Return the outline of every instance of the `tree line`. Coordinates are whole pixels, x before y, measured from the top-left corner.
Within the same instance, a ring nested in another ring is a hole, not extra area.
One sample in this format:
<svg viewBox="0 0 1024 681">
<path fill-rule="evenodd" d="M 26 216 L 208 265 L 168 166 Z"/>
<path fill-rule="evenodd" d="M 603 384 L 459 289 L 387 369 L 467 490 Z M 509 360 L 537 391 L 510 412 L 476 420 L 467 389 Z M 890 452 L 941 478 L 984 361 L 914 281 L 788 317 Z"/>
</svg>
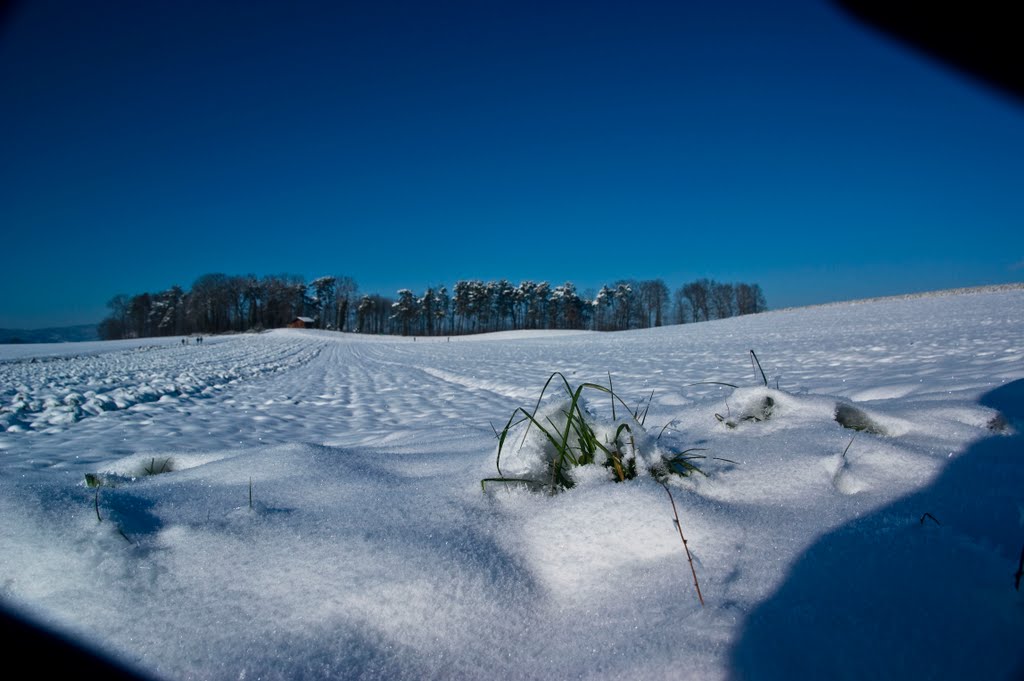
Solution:
<svg viewBox="0 0 1024 681">
<path fill-rule="evenodd" d="M 494 281 L 460 280 L 450 290 L 445 286 L 429 287 L 419 295 L 408 289 L 400 289 L 394 298 L 374 293 L 360 295 L 355 281 L 349 276 L 321 276 L 309 282 L 297 275 L 271 276 L 204 274 L 187 291 L 178 286 L 156 293 L 114 296 L 108 304 L 111 313 L 99 325 L 100 338 L 111 339 L 250 331 L 284 327 L 298 317 L 309 317 L 317 328 L 373 334 L 412 335 L 456 335 L 520 329 L 588 329 L 606 331 L 635 329 L 710 320 L 760 312 L 767 309 L 764 294 L 758 284 L 718 282 L 701 278 L 671 291 L 663 280 L 620 280 L 596 290 L 579 291 L 572 282 L 554 286 L 547 282 L 523 281 L 516 285 L 505 279 Z"/>
<path fill-rule="evenodd" d="M 131 296 L 117 295 L 107 303 L 110 313 L 99 325 L 99 336 L 104 339 L 110 339 L 251 331 L 284 327 L 301 315 L 318 319 L 323 328 L 345 329 L 345 322 L 350 318 L 353 299 L 357 291 L 355 280 L 344 276 L 324 276 L 309 282 L 297 275 L 233 276 L 218 273 L 201 275 L 187 292 L 178 285 L 157 293 L 144 293 Z"/>
</svg>

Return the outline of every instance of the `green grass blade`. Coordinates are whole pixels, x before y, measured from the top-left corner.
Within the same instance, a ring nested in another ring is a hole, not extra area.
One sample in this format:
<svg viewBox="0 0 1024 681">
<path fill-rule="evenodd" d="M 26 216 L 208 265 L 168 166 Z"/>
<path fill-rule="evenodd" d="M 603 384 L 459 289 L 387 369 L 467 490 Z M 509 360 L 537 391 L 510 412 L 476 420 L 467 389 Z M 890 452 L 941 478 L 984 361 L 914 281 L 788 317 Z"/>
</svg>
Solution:
<svg viewBox="0 0 1024 681">
<path fill-rule="evenodd" d="M 756 355 L 751 348 L 750 353 L 752 360 L 752 368 L 756 362 L 756 367 L 760 372 L 765 387 L 769 386 L 768 385 L 768 381 L 766 376 Z"/>
<path fill-rule="evenodd" d="M 712 381 L 701 381 L 693 383 L 684 385 L 683 387 L 691 387 L 701 385 L 717 385 L 736 389 L 739 387 L 731 383 Z"/>
<path fill-rule="evenodd" d="M 608 391 L 611 396 L 612 419 L 616 421 L 615 404 L 615 395 L 613 387 L 612 380 L 610 372 L 608 372 L 608 380 L 609 384 Z"/>
</svg>

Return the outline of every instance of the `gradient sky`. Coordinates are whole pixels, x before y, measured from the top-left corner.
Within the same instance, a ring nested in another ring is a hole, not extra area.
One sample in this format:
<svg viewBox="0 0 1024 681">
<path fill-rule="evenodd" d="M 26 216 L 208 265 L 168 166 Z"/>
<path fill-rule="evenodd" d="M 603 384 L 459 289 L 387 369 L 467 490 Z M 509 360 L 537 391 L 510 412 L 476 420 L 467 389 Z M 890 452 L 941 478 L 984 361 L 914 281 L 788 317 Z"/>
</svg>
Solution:
<svg viewBox="0 0 1024 681">
<path fill-rule="evenodd" d="M 201 273 L 349 275 L 367 292 L 391 293 L 465 278 L 572 281 L 582 290 L 623 278 L 663 278 L 672 289 L 697 277 L 761 283 L 771 307 L 1024 280 L 1024 107 L 864 27 L 825 2 L 536 2 L 520 0 L 382 0 L 284 3 L 130 0 L 89 3 L 37 0 L 17 5 L 0 32 L 0 254 L 0 327 L 26 328 L 96 322 L 112 296 L 190 285 Z"/>
</svg>

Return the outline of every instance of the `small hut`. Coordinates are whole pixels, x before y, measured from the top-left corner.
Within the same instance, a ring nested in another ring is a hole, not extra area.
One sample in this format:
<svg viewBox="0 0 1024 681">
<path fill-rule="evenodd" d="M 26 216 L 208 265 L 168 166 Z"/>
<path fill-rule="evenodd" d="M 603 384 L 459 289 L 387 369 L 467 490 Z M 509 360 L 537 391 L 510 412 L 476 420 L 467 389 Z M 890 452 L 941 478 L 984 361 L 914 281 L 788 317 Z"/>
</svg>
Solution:
<svg viewBox="0 0 1024 681">
<path fill-rule="evenodd" d="M 315 321 L 313 318 L 298 316 L 292 322 L 288 324 L 288 328 L 315 328 Z"/>
</svg>

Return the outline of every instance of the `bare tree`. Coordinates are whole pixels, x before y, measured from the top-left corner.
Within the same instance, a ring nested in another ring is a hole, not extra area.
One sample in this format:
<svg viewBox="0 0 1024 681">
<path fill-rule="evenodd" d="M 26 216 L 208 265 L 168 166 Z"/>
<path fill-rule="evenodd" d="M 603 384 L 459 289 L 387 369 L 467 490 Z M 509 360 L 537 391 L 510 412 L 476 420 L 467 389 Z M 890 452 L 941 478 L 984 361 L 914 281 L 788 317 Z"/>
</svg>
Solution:
<svg viewBox="0 0 1024 681">
<path fill-rule="evenodd" d="M 710 318 L 709 302 L 711 283 L 708 279 L 701 279 L 684 285 L 682 289 L 683 295 L 689 303 L 692 311 L 693 319 L 695 322 L 703 320 L 706 321 Z"/>
<path fill-rule="evenodd" d="M 348 326 L 349 317 L 352 311 L 352 303 L 357 295 L 358 287 L 355 280 L 349 276 L 339 275 L 336 279 L 334 299 L 336 306 L 336 310 L 337 330 L 344 331 Z"/>
<path fill-rule="evenodd" d="M 684 294 L 683 287 L 679 287 L 673 294 L 673 305 L 676 324 L 684 324 L 692 320 L 692 316 L 690 304 L 688 300 Z"/>
<path fill-rule="evenodd" d="M 722 319 L 730 317 L 735 314 L 735 294 L 733 285 L 725 283 L 712 282 L 711 289 L 711 304 L 717 319 Z"/>
<path fill-rule="evenodd" d="M 668 304 L 669 298 L 669 289 L 663 280 L 657 279 L 640 282 L 640 298 L 644 308 L 647 326 L 661 327 L 664 322 L 664 311 Z"/>
<path fill-rule="evenodd" d="M 264 309 L 266 297 L 266 291 L 263 283 L 254 275 L 250 274 L 243 277 L 243 301 L 246 308 L 247 329 L 263 330 L 264 325 Z"/>
<path fill-rule="evenodd" d="M 739 315 L 751 314 L 765 311 L 767 308 L 764 295 L 759 284 L 751 284 L 741 283 L 736 285 L 736 310 Z"/>
<path fill-rule="evenodd" d="M 117 294 L 107 302 L 107 307 L 111 310 L 111 314 L 102 321 L 98 329 L 100 338 L 104 340 L 113 340 L 125 338 L 128 331 L 128 313 L 130 298 L 124 294 Z"/>
</svg>

